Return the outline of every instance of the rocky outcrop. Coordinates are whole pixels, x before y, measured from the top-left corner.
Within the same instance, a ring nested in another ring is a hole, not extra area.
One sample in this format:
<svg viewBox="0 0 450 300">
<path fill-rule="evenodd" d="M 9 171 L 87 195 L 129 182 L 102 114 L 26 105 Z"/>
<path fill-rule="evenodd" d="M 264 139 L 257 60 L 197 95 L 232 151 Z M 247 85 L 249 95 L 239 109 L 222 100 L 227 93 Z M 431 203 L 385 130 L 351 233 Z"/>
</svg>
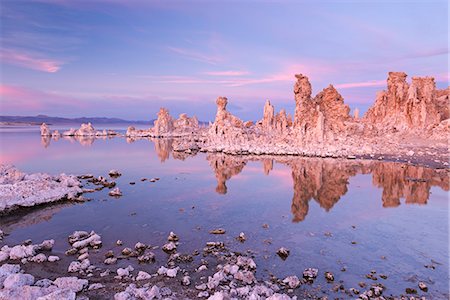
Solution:
<svg viewBox="0 0 450 300">
<path fill-rule="evenodd" d="M 301 74 L 296 74 L 297 81 L 294 86 L 295 101 L 296 101 L 294 125 L 300 144 L 311 141 L 322 142 L 328 139 L 332 139 L 335 135 L 345 133 L 345 122 L 350 119 L 349 113 L 350 109 L 344 102 L 343 98 L 331 84 L 313 98 L 311 96 L 311 85 L 308 78 Z"/>
<path fill-rule="evenodd" d="M 263 130 L 270 131 L 273 129 L 275 123 L 274 106 L 272 105 L 271 104 L 269 100 L 267 100 L 265 104 L 263 113 L 262 126 Z"/>
<path fill-rule="evenodd" d="M 244 143 L 246 139 L 245 132 L 245 127 L 243 121 L 236 117 L 226 110 L 226 107 L 229 100 L 225 97 L 218 97 L 216 101 L 217 107 L 217 111 L 214 123 L 210 127 L 207 133 L 207 144 L 215 148 L 222 148 L 241 143 Z"/>
<path fill-rule="evenodd" d="M 261 126 L 261 133 L 265 133 L 271 135 L 275 134 L 276 135 L 282 135 L 288 133 L 289 129 L 292 125 L 292 120 L 289 119 L 284 108 L 279 113 L 275 114 L 275 110 L 273 106 L 268 99 L 265 104 L 263 114 L 263 118 L 260 122 Z"/>
<path fill-rule="evenodd" d="M 154 121 L 153 132 L 154 136 L 163 136 L 172 132 L 174 127 L 173 122 L 173 120 L 169 113 L 167 109 L 163 108 L 161 108 L 158 113 L 157 116 L 157 120 Z"/>
<path fill-rule="evenodd" d="M 450 86 L 446 89 L 440 90 L 436 90 L 435 97 L 437 108 L 440 115 L 441 121 L 445 120 L 450 118 L 449 110 L 450 106 Z"/>
<path fill-rule="evenodd" d="M 81 184 L 75 176 L 63 174 L 57 176 L 53 176 L 46 174 L 39 173 L 33 174 L 26 174 L 21 172 L 12 166 L 4 165 L 0 165 L 0 213 L 12 210 L 21 207 L 28 207 L 57 201 L 70 199 L 74 200 L 78 199 L 78 195 L 82 193 Z"/>
<path fill-rule="evenodd" d="M 95 130 L 95 129 L 91 123 L 82 123 L 79 129 L 70 128 L 69 130 L 62 133 L 63 136 L 67 136 L 72 137 L 70 136 L 81 137 L 90 137 L 113 136 L 118 134 L 118 133 L 112 130 L 108 130 L 104 129 L 105 130 L 99 131 Z M 53 135 L 58 134 L 59 136 L 59 134 L 56 130 L 53 134 Z"/>
<path fill-rule="evenodd" d="M 437 101 L 436 96 L 440 94 L 436 92 L 434 77 L 413 77 L 410 85 L 406 82 L 407 75 L 402 72 L 390 72 L 387 81 L 387 90 L 378 93 L 376 99 L 375 103 L 367 112 L 364 117 L 364 121 L 369 125 L 375 127 L 378 131 L 405 132 L 422 131 L 432 125 L 436 125 L 448 116 L 448 107 L 446 112 L 445 105 L 445 100 Z"/>
<path fill-rule="evenodd" d="M 47 124 L 46 123 L 42 123 L 40 127 L 41 136 L 51 136 L 51 133 L 49 128 Z"/>
<path fill-rule="evenodd" d="M 154 126 L 150 129 L 137 129 L 131 126 L 127 128 L 126 136 L 129 138 L 156 137 L 182 137 L 194 135 L 198 134 L 199 130 L 199 124 L 198 120 L 195 116 L 191 118 L 184 114 L 180 114 L 179 118 L 175 120 L 170 116 L 169 111 L 165 108 L 161 108 L 158 113 L 157 118 L 154 122 Z"/>
</svg>

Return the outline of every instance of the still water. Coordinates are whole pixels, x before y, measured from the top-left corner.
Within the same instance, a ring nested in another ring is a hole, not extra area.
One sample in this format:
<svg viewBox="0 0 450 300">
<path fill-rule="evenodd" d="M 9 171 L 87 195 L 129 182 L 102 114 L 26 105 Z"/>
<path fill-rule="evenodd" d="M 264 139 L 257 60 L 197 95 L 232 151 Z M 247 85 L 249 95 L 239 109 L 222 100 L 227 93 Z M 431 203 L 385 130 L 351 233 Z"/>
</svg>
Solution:
<svg viewBox="0 0 450 300">
<path fill-rule="evenodd" d="M 317 267 L 320 275 L 312 287 L 329 291 L 331 287 L 323 277 L 323 272 L 330 271 L 335 274 L 336 282 L 342 281 L 346 287 L 358 287 L 359 282 L 374 283 L 364 276 L 374 270 L 379 274 L 387 274 L 387 279 L 378 278 L 378 282 L 386 286 L 385 296 L 405 294 L 405 288 L 411 287 L 417 289 L 419 294 L 435 299 L 449 299 L 449 183 L 448 170 L 436 170 L 388 162 L 286 157 L 248 157 L 200 153 L 194 156 L 171 152 L 171 140 L 164 139 L 131 141 L 121 137 L 109 139 L 41 139 L 37 128 L 3 129 L 0 133 L 1 162 L 13 164 L 24 172 L 34 172 L 106 175 L 110 169 L 118 169 L 123 175 L 116 180 L 124 195 L 117 199 L 109 197 L 107 190 L 85 195 L 92 201 L 75 204 L 67 203 L 37 208 L 1 217 L 0 228 L 10 234 L 0 245 L 17 243 L 30 238 L 36 243 L 49 238 L 56 239 L 54 251 L 61 254 L 68 248 L 66 237 L 75 230 L 93 230 L 102 235 L 105 250 L 118 239 L 124 240 L 124 246 L 131 246 L 138 241 L 154 245 L 163 245 L 170 230 L 176 232 L 181 238 L 180 251 L 191 252 L 196 249 L 201 250 L 207 241 L 225 241 L 230 248 L 239 251 L 252 250 L 258 267 L 257 278 L 267 278 L 270 273 L 282 278 L 288 275 L 300 276 L 304 268 Z M 279 247 L 287 247 L 292 252 L 285 262 L 275 254 Z M 212 236 L 208 231 L 220 227 L 226 230 L 225 236 Z M 419 281 L 425 282 L 430 290 L 426 294 L 416 287 Z M 246 243 L 239 243 L 234 239 L 243 231 L 247 237 Z M 141 181 L 140 178 L 160 178 L 158 182 Z M 163 264 L 163 258 L 154 267 Z"/>
</svg>

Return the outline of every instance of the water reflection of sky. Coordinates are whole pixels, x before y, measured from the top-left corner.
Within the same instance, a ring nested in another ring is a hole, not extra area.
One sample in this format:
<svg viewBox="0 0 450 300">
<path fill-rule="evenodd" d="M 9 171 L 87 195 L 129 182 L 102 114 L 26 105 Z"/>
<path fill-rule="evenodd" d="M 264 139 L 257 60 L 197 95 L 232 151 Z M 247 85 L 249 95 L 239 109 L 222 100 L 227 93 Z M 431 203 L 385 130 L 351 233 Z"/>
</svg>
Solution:
<svg viewBox="0 0 450 300">
<path fill-rule="evenodd" d="M 119 238 L 127 241 L 131 245 L 139 240 L 161 246 L 170 230 L 182 236 L 182 250 L 189 251 L 200 248 L 206 240 L 224 239 L 238 249 L 256 249 L 258 265 L 270 269 L 278 276 L 285 276 L 307 267 L 314 266 L 335 272 L 338 279 L 356 285 L 371 269 L 390 275 L 385 283 L 390 293 L 402 293 L 406 287 L 417 286 L 404 280 L 414 275 L 421 280 L 429 280 L 430 294 L 438 298 L 448 292 L 448 210 L 447 192 L 449 188 L 447 171 L 389 163 L 324 159 L 274 157 L 256 158 L 201 153 L 192 157 L 172 152 L 170 140 L 146 140 L 128 141 L 124 138 L 98 139 L 87 146 L 73 140 L 51 141 L 45 148 L 36 132 L 1 133 L 1 161 L 15 165 L 25 172 L 39 172 L 105 175 L 110 169 L 119 169 L 123 174 L 116 182 L 125 195 L 119 199 L 111 199 L 105 191 L 86 195 L 94 201 L 73 205 L 63 205 L 36 210 L 13 217 L 4 217 L 0 223 L 0 228 L 12 233 L 8 240 L 19 241 L 32 237 L 37 241 L 51 237 L 57 239 L 56 250 L 63 251 L 67 248 L 65 241 L 68 234 L 78 229 L 94 230 L 102 234 L 104 242 L 112 243 Z M 292 254 L 285 263 L 278 259 L 274 253 L 279 246 L 289 247 Z M 228 231 L 225 237 L 209 236 L 208 230 L 222 226 Z M 245 244 L 237 243 L 234 239 L 243 230 L 249 238 Z M 432 259 L 443 264 L 434 270 L 424 268 Z M 160 181 L 153 183 L 139 181 L 143 178 L 160 177 Z M 264 223 L 269 224 L 269 229 L 261 229 Z M 332 237 L 325 236 L 324 232 L 332 232 Z M 347 272 L 339 271 L 345 265 Z M 133 180 L 137 185 L 128 185 Z"/>
</svg>

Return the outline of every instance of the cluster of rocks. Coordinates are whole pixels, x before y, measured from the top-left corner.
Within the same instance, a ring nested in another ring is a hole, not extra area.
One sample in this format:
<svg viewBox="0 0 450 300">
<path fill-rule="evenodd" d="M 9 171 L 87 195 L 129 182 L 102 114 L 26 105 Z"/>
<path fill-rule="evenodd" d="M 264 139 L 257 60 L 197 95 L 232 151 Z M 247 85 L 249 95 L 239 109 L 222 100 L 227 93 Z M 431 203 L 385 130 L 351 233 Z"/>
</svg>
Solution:
<svg viewBox="0 0 450 300">
<path fill-rule="evenodd" d="M 78 273 L 90 277 L 96 268 L 93 264 L 92 266 L 89 257 L 89 249 L 99 249 L 102 245 L 101 237 L 93 231 L 89 233 L 86 231 L 75 231 L 68 239 L 71 248 L 66 251 L 66 255 L 78 255 L 76 260 L 71 262 L 68 268 L 68 273 Z"/>
<path fill-rule="evenodd" d="M 27 174 L 21 172 L 13 166 L 9 165 L 0 165 L 0 214 L 20 207 L 29 207 L 41 204 L 55 202 L 61 200 L 80 200 L 80 195 L 82 194 L 81 183 L 75 176 L 71 175 L 61 174 L 57 176 L 52 176 L 48 174 L 41 173 Z"/>
<path fill-rule="evenodd" d="M 45 240 L 40 244 L 32 244 L 29 239 L 22 244 L 11 247 L 7 245 L 3 246 L 0 250 L 0 262 L 3 262 L 7 260 L 20 261 L 21 263 L 34 262 L 41 263 L 45 261 L 54 262 L 59 260 L 58 256 L 47 256 L 42 252 L 51 251 L 54 244 L 54 240 Z"/>
<path fill-rule="evenodd" d="M 176 299 L 180 298 L 231 299 L 260 299 L 279 300 L 298 299 L 299 294 L 304 298 L 320 298 L 319 293 L 314 293 L 310 287 L 300 289 L 314 283 L 320 274 L 317 268 L 308 268 L 300 272 L 300 276 L 294 275 L 278 278 L 271 274 L 268 280 L 258 279 L 256 275 L 257 265 L 251 256 L 232 251 L 222 242 L 207 242 L 203 250 L 201 264 L 194 263 L 193 256 L 200 256 L 200 252 L 196 250 L 192 255 L 178 253 L 179 237 L 171 231 L 162 250 L 168 253 L 167 263 L 156 268 L 156 272 L 147 272 L 139 268 L 156 262 L 155 255 L 151 250 L 157 249 L 141 242 L 135 244 L 134 249 L 124 248 L 117 257 L 111 249 L 103 255 L 107 258 L 103 263 L 108 267 L 92 265 L 89 259 L 90 253 L 94 252 L 97 259 L 102 243 L 101 236 L 93 231 L 75 231 L 67 238 L 71 248 L 66 251 L 66 256 L 77 256 L 76 260 L 70 262 L 67 272 L 73 276 L 64 276 L 53 279 L 44 278 L 37 280 L 34 275 L 25 273 L 20 264 L 40 264 L 45 262 L 58 263 L 60 257 L 49 255 L 55 240 L 46 240 L 39 244 L 33 245 L 30 240 L 12 247 L 4 246 L 0 251 L 0 262 L 5 262 L 0 268 L 0 299 L 35 299 L 46 300 L 86 298 L 91 295 L 108 297 L 118 300 L 143 299 Z M 332 285 L 331 291 L 344 293 L 346 297 L 365 299 L 382 299 L 385 288 L 382 283 L 367 284 L 363 282 L 358 283 L 361 289 L 344 287 L 342 281 L 335 283 L 335 275 L 329 271 L 322 273 L 328 283 Z M 130 261 L 134 258 L 140 263 L 134 266 L 118 267 L 115 271 L 108 268 L 110 264 L 115 264 L 118 259 Z M 282 246 L 276 253 L 287 257 L 290 251 Z M 427 293 L 429 287 L 421 280 L 417 288 Z M 406 294 L 417 294 L 417 290 L 410 287 L 406 289 Z M 122 246 L 123 242 L 118 240 L 115 246 Z M 246 237 L 242 233 L 238 237 Z"/>
<path fill-rule="evenodd" d="M 128 127 L 126 134 L 126 137 L 130 138 L 145 137 L 189 137 L 197 134 L 198 130 L 200 129 L 198 120 L 195 116 L 191 117 L 188 117 L 187 114 L 180 114 L 178 119 L 175 119 L 170 115 L 168 110 L 164 108 L 161 108 L 157 115 L 157 118 L 154 122 L 154 126 L 149 129 L 137 129 L 132 126 Z"/>
<path fill-rule="evenodd" d="M 78 293 L 88 288 L 88 280 L 75 277 L 60 277 L 53 280 L 44 278 L 37 281 L 33 275 L 24 273 L 19 264 L 3 264 L 0 268 L 0 299 L 26 299 L 49 300 L 61 300 L 59 299 L 75 300 Z"/>
<path fill-rule="evenodd" d="M 114 136 L 119 134 L 113 130 L 109 130 L 103 129 L 105 130 L 99 131 L 95 130 L 91 123 L 82 123 L 79 129 L 70 128 L 72 129 L 66 131 L 61 134 L 59 131 L 55 130 L 52 133 L 51 131 L 46 123 L 42 123 L 40 128 L 41 132 L 41 136 L 46 137 L 58 137 L 62 136 L 83 137 L 93 137 Z"/>
</svg>

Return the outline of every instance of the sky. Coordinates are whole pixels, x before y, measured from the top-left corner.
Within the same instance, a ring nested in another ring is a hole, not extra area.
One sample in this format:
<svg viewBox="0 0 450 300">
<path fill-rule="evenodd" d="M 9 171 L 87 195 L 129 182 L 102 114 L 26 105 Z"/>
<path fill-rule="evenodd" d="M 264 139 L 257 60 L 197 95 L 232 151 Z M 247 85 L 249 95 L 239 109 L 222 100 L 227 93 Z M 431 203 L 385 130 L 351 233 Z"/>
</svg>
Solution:
<svg viewBox="0 0 450 300">
<path fill-rule="evenodd" d="M 68 117 L 116 117 L 133 120 L 153 120 L 160 107 L 167 107 L 174 117 L 185 112 L 205 121 L 214 119 L 216 109 L 215 100 L 218 96 L 227 96 L 228 110 L 244 120 L 261 120 L 265 100 L 270 100 L 276 111 L 284 108 L 292 114 L 295 106 L 293 90 L 295 74 L 300 73 L 310 77 L 314 95 L 331 84 L 336 87 L 350 107 L 364 112 L 374 102 L 377 91 L 385 89 L 387 74 L 391 71 L 404 71 L 411 76 L 434 76 L 438 89 L 449 86 L 448 0 L 402 1 L 398 0 L 284 1 L 222 1 L 44 0 L 29 1 L 17 0 L 2 0 L 0 30 L 0 105 L 1 115 L 44 115 Z"/>
</svg>

